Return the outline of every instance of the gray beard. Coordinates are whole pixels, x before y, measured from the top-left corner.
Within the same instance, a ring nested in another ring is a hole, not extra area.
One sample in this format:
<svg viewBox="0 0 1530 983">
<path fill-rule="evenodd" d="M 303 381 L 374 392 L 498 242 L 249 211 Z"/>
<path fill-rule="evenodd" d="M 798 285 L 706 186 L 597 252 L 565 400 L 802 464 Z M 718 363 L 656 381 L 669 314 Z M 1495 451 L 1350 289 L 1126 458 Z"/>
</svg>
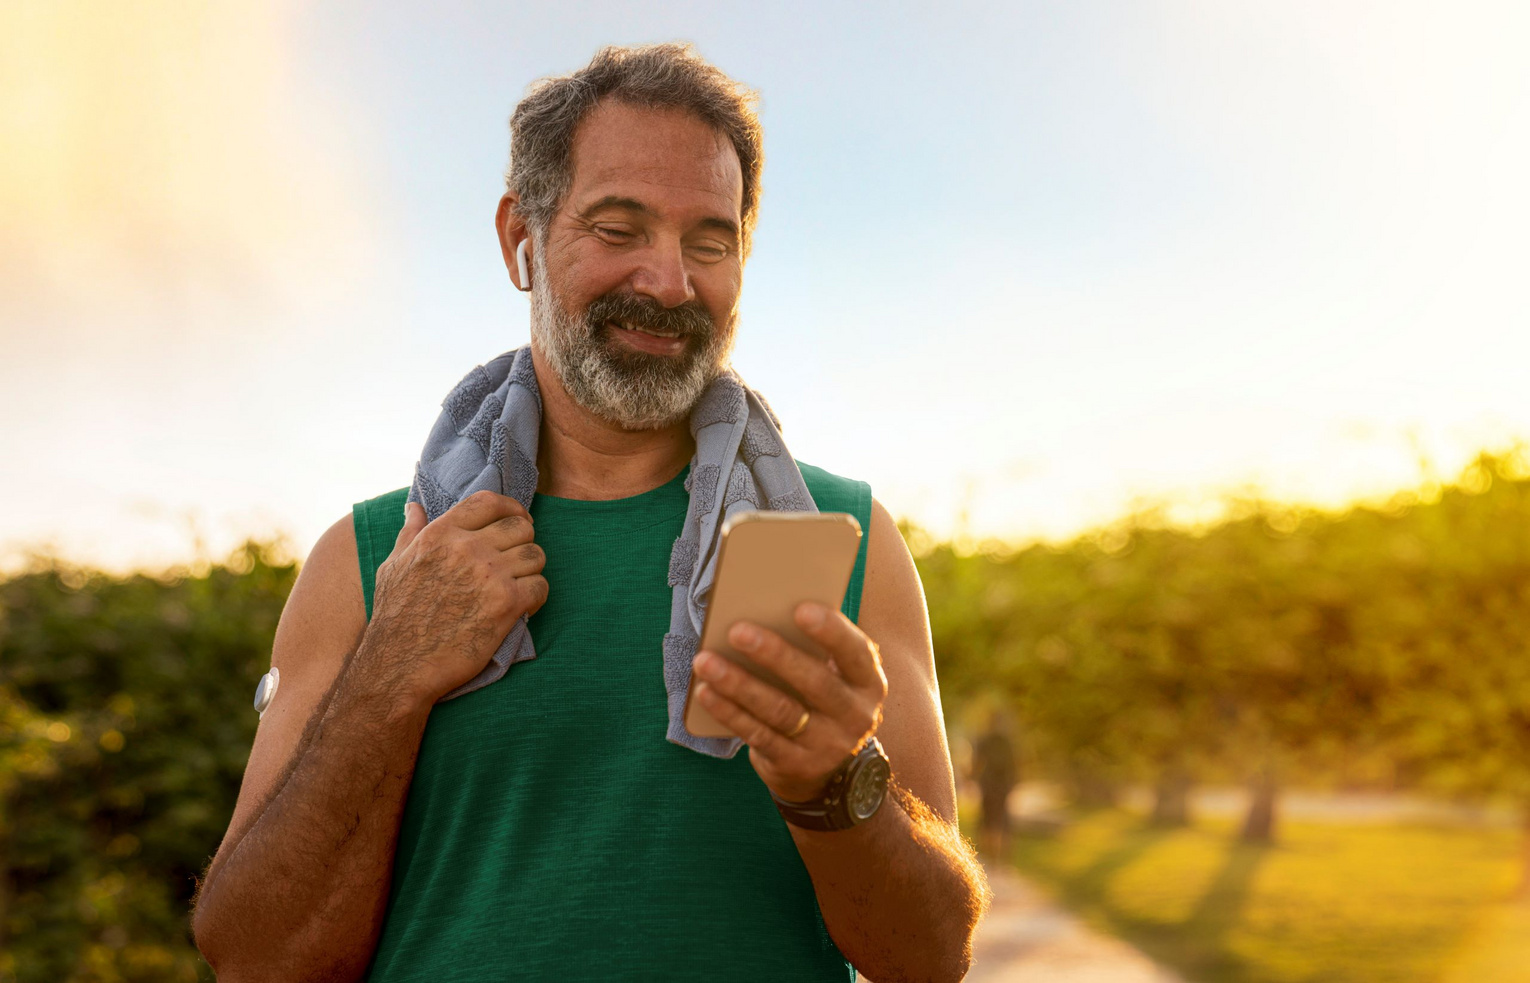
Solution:
<svg viewBox="0 0 1530 983">
<path fill-rule="evenodd" d="M 711 381 L 725 370 L 732 347 L 732 324 L 721 330 L 705 310 L 695 303 L 669 309 L 631 295 L 607 294 L 591 302 L 581 318 L 568 315 L 551 291 L 548 277 L 538 272 L 532 278 L 531 335 L 572 400 L 593 415 L 627 430 L 649 430 L 667 426 L 684 419 Z M 605 323 L 611 316 L 653 327 L 678 330 L 686 340 L 685 352 L 675 357 L 659 356 L 631 350 L 609 337 Z"/>
</svg>

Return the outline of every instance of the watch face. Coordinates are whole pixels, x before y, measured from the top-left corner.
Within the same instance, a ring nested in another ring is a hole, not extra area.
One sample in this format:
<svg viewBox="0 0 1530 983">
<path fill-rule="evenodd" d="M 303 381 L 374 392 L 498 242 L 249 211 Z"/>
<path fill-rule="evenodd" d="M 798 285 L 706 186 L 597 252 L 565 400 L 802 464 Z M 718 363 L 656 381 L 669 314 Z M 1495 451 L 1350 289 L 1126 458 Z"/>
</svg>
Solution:
<svg viewBox="0 0 1530 983">
<path fill-rule="evenodd" d="M 868 760 L 864 766 L 857 771 L 847 795 L 847 806 L 852 816 L 857 822 L 865 820 L 876 812 L 885 795 L 890 773 L 889 762 L 881 756 Z"/>
</svg>

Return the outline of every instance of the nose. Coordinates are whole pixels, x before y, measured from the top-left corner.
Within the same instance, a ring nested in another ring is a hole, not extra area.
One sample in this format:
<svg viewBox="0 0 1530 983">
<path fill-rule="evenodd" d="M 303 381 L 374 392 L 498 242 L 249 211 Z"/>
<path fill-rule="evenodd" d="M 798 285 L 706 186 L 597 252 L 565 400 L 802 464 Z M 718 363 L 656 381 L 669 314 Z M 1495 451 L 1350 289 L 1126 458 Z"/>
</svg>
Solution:
<svg viewBox="0 0 1530 983">
<path fill-rule="evenodd" d="M 632 284 L 635 292 L 650 297 L 666 308 L 675 308 L 696 298 L 685 262 L 680 241 L 660 239 L 646 251 L 642 262 L 633 275 Z"/>
</svg>

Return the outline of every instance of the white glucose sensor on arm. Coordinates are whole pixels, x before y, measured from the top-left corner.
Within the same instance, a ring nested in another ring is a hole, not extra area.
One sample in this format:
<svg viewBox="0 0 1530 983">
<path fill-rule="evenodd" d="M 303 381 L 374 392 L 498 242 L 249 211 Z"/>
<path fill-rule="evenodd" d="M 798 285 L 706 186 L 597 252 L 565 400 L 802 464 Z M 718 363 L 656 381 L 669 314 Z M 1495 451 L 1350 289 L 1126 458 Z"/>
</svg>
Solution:
<svg viewBox="0 0 1530 983">
<path fill-rule="evenodd" d="M 254 700 L 254 707 L 262 719 L 266 710 L 270 705 L 279 685 L 279 670 L 273 667 L 270 671 L 263 675 L 258 684 Z"/>
</svg>

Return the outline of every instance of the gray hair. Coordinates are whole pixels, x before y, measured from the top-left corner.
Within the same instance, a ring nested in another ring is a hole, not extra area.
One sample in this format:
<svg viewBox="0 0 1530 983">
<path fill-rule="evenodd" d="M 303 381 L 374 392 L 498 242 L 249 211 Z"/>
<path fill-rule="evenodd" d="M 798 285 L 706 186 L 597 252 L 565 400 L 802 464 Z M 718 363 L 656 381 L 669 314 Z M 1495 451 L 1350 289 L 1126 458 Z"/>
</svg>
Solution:
<svg viewBox="0 0 1530 983">
<path fill-rule="evenodd" d="M 572 74 L 541 79 L 534 84 L 510 117 L 511 157 L 506 174 L 506 188 L 520 197 L 517 212 L 533 233 L 542 238 L 572 182 L 571 150 L 577 126 L 602 99 L 609 98 L 645 108 L 671 108 L 689 111 L 730 139 L 742 168 L 741 247 L 747 257 L 757 214 L 763 156 L 762 133 L 756 112 L 757 94 L 704 60 L 687 41 L 635 46 L 608 46 L 599 50 L 589 64 Z"/>
</svg>

